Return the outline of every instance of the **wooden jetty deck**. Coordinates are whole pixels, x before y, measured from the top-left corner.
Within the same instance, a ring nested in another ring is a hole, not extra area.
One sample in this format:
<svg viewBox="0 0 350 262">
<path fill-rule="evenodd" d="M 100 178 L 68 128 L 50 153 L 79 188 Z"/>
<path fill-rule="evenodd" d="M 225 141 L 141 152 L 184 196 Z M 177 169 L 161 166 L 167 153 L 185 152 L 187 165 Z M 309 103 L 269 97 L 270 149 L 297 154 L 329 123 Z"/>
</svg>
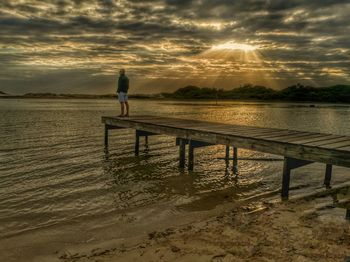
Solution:
<svg viewBox="0 0 350 262">
<path fill-rule="evenodd" d="M 331 179 L 333 165 L 350 167 L 350 136 L 346 136 L 308 132 L 296 131 L 284 129 L 268 128 L 249 126 L 227 124 L 212 122 L 155 116 L 112 117 L 104 116 L 101 122 L 105 124 L 105 147 L 108 148 L 108 133 L 110 129 L 131 128 L 136 130 L 135 135 L 135 155 L 139 155 L 139 145 L 140 137 L 145 137 L 146 143 L 148 140 L 148 136 L 159 135 L 168 135 L 176 137 L 176 145 L 179 146 L 179 165 L 181 169 L 185 167 L 185 157 L 186 145 L 188 145 L 188 170 L 193 170 L 194 162 L 194 149 L 198 147 L 217 145 L 226 145 L 226 165 L 230 158 L 230 147 L 233 146 L 233 170 L 237 174 L 237 149 L 241 148 L 284 156 L 284 165 L 282 175 L 282 198 L 288 198 L 290 177 L 291 170 L 311 163 L 318 162 L 326 164 L 325 171 L 324 185 L 329 188 Z"/>
</svg>

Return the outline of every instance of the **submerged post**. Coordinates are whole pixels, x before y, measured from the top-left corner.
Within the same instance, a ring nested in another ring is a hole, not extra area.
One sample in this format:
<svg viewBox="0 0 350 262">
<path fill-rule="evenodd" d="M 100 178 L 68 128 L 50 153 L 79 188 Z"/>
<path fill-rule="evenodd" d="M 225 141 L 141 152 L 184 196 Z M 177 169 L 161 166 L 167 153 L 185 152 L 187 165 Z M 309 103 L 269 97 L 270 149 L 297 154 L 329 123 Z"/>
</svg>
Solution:
<svg viewBox="0 0 350 262">
<path fill-rule="evenodd" d="M 135 156 L 138 156 L 139 154 L 139 135 L 138 130 L 136 130 L 135 135 Z"/>
<path fill-rule="evenodd" d="M 105 148 L 108 148 L 108 125 L 105 124 L 104 135 L 104 144 Z"/>
<path fill-rule="evenodd" d="M 186 144 L 185 140 L 180 138 L 179 141 L 179 166 L 180 168 L 184 168 L 185 166 L 185 156 Z"/>
<path fill-rule="evenodd" d="M 189 142 L 189 146 L 188 161 L 188 169 L 189 171 L 193 171 L 194 161 L 194 147 L 193 142 L 191 139 Z"/>
<path fill-rule="evenodd" d="M 148 152 L 149 150 L 148 137 L 148 135 L 146 135 L 145 138 L 145 152 Z"/>
<path fill-rule="evenodd" d="M 227 144 L 226 146 L 225 158 L 226 170 L 227 170 L 229 166 L 229 152 L 230 148 Z"/>
<path fill-rule="evenodd" d="M 332 166 L 331 164 L 327 164 L 326 167 L 325 177 L 324 180 L 324 185 L 327 187 L 325 188 L 329 188 L 331 187 L 330 185 L 332 173 Z"/>
<path fill-rule="evenodd" d="M 238 175 L 238 151 L 237 147 L 233 147 L 233 171 L 235 175 Z"/>
<path fill-rule="evenodd" d="M 289 193 L 290 175 L 291 170 L 289 166 L 289 160 L 286 156 L 284 159 L 283 173 L 282 182 L 282 190 L 281 195 L 283 199 L 288 199 Z"/>
<path fill-rule="evenodd" d="M 282 180 L 282 191 L 281 193 L 282 199 L 288 199 L 289 192 L 290 176 L 291 170 L 297 168 L 313 163 L 312 161 L 297 159 L 288 157 L 284 157 L 283 175 Z"/>
<path fill-rule="evenodd" d="M 350 220 L 350 208 L 346 209 L 346 219 L 349 220 Z"/>
</svg>

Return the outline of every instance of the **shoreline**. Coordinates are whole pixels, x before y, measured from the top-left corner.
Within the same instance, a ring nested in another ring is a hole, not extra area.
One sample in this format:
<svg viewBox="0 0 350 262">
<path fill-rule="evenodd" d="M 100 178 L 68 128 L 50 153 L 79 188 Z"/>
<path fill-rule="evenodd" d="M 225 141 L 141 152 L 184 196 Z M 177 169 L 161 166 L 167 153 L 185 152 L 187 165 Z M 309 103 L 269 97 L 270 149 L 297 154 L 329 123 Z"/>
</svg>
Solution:
<svg viewBox="0 0 350 262">
<path fill-rule="evenodd" d="M 198 220 L 192 223 L 176 227 L 169 227 L 159 231 L 149 231 L 145 235 L 134 238 L 120 239 L 114 242 L 107 242 L 94 245 L 75 247 L 65 251 L 60 251 L 57 255 L 58 261 L 70 262 L 77 261 L 201 261 L 333 261 L 346 261 L 350 256 L 350 221 L 346 221 L 341 215 L 343 211 L 336 208 L 327 213 L 314 207 L 325 199 L 316 198 L 310 201 L 301 200 L 288 202 L 280 202 L 272 204 L 266 201 L 260 208 L 255 208 L 248 204 L 231 208 L 212 217 Z"/>
<path fill-rule="evenodd" d="M 219 106 L 221 102 L 231 102 L 254 103 L 261 103 L 272 104 L 276 103 L 291 104 L 311 104 L 308 106 L 312 107 L 318 104 L 327 104 L 340 106 L 345 107 L 350 106 L 350 103 L 344 102 L 317 101 L 307 101 L 285 100 L 270 100 L 248 99 L 217 99 L 219 100 L 213 99 L 204 99 L 200 98 L 196 99 L 191 98 L 185 99 L 171 98 L 149 97 L 134 97 L 131 95 L 129 95 L 129 100 L 138 100 L 161 101 L 170 101 L 174 102 L 185 103 L 183 104 L 194 102 L 198 103 L 203 102 L 207 102 L 218 103 Z M 76 96 L 78 97 L 70 96 L 50 96 L 46 97 L 44 96 L 40 97 L 32 96 L 24 96 L 21 95 L 17 96 L 0 96 L 0 100 L 3 99 L 7 100 L 14 99 L 45 99 L 52 100 L 50 99 L 63 100 L 76 100 L 74 99 L 81 100 L 117 100 L 117 96 L 105 97 L 94 97 L 94 95 L 90 96 Z"/>
<path fill-rule="evenodd" d="M 300 194 L 294 196 L 288 201 L 280 201 L 279 192 L 274 191 L 236 201 L 223 203 L 214 208 L 198 212 L 194 211 L 189 214 L 173 215 L 174 220 L 169 220 L 156 209 L 141 218 L 135 213 L 121 214 L 120 218 L 115 217 L 115 222 L 106 226 L 100 226 L 109 217 L 98 217 L 88 223 L 74 223 L 32 232 L 1 240 L 2 257 L 8 261 L 45 261 L 72 262 L 103 261 L 286 261 L 341 261 L 350 256 L 350 221 L 345 219 L 345 209 L 334 205 L 334 198 L 330 195 L 315 194 L 311 197 Z M 338 188 L 338 193 L 342 192 L 343 196 L 349 197 L 350 187 L 346 182 L 343 187 Z"/>
</svg>

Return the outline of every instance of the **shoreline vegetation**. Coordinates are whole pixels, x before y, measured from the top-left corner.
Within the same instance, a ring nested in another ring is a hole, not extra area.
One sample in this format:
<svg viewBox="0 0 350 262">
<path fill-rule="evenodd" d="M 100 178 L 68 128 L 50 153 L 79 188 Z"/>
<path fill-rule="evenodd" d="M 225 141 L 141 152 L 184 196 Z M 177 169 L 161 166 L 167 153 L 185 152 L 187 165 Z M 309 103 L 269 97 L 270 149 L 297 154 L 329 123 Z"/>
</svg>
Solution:
<svg viewBox="0 0 350 262">
<path fill-rule="evenodd" d="M 227 90 L 214 88 L 191 86 L 191 85 L 178 89 L 171 93 L 149 94 L 130 94 L 128 98 L 141 99 L 162 99 L 185 100 L 241 100 L 266 101 L 321 102 L 331 102 L 350 103 L 350 85 L 337 85 L 326 87 L 315 87 L 298 84 L 279 90 L 276 90 L 263 86 L 247 84 L 240 87 Z M 66 94 L 44 93 L 29 93 L 22 95 L 11 95 L 0 91 L 0 98 L 40 98 L 71 99 L 116 99 L 116 94 L 93 95 L 89 94 Z"/>
</svg>

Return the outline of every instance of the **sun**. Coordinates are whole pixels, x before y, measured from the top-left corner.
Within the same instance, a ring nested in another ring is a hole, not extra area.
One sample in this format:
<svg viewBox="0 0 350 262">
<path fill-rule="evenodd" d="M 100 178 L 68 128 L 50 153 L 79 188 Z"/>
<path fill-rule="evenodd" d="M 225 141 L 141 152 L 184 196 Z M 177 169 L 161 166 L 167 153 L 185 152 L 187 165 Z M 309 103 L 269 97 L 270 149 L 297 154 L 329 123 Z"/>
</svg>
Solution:
<svg viewBox="0 0 350 262">
<path fill-rule="evenodd" d="M 252 45 L 237 43 L 232 41 L 224 43 L 212 46 L 211 50 L 238 50 L 247 52 L 249 51 L 253 51 L 257 49 L 259 47 Z"/>
</svg>

